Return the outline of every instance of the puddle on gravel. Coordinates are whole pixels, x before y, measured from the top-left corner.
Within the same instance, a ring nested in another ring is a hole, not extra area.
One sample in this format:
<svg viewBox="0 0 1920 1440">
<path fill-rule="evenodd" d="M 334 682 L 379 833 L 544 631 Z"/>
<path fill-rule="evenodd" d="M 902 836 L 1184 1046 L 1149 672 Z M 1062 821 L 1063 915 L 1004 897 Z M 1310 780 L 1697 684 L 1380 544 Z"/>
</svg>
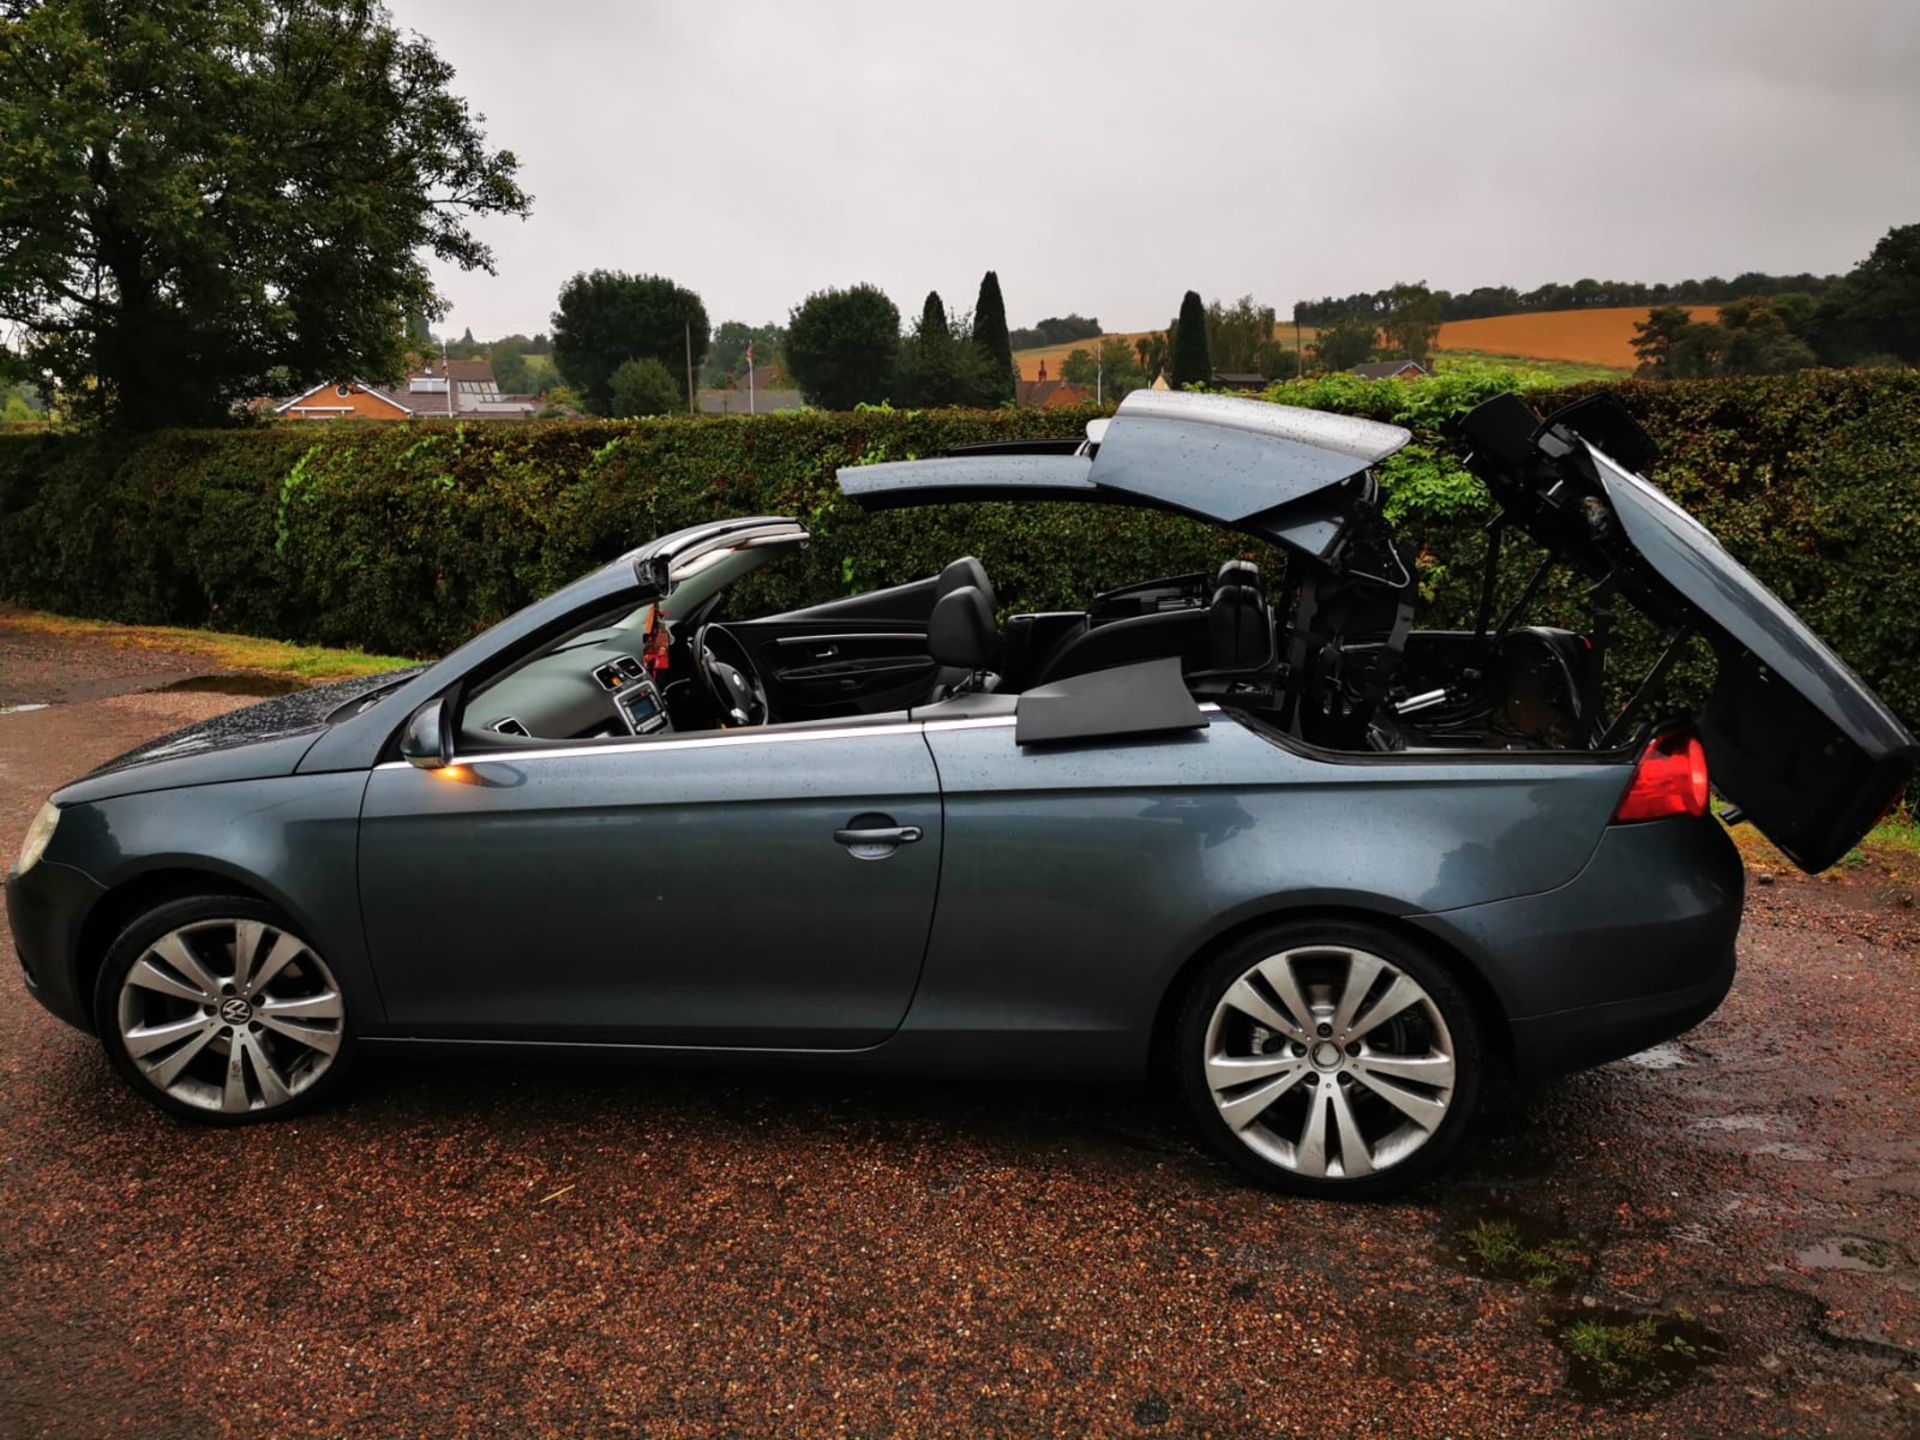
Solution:
<svg viewBox="0 0 1920 1440">
<path fill-rule="evenodd" d="M 1824 1159 L 1823 1153 L 1811 1147 L 1784 1141 L 1770 1141 L 1752 1147 L 1751 1153 L 1755 1155 L 1768 1156 L 1796 1163 L 1808 1163 Z"/>
<path fill-rule="evenodd" d="M 1688 1128 L 1699 1131 L 1738 1132 L 1768 1132 L 1775 1128 L 1775 1117 L 1757 1114 L 1736 1114 L 1724 1116 L 1702 1118 L 1691 1123 Z"/>
<path fill-rule="evenodd" d="M 1796 1252 L 1796 1260 L 1803 1267 L 1820 1270 L 1850 1270 L 1877 1273 L 1889 1270 L 1902 1258 L 1898 1251 L 1885 1241 L 1857 1235 L 1836 1235 Z"/>
<path fill-rule="evenodd" d="M 1568 1357 L 1568 1389 L 1589 1400 L 1643 1400 L 1666 1396 L 1687 1382 L 1701 1366 L 1725 1361 L 1730 1352 L 1726 1340 L 1683 1310 L 1670 1315 L 1652 1315 L 1626 1310 L 1597 1307 L 1563 1311 L 1542 1318 L 1541 1325 L 1553 1328 L 1555 1342 Z"/>
<path fill-rule="evenodd" d="M 1486 1210 L 1471 1218 L 1467 1224 L 1442 1238 L 1444 1257 L 1479 1277 L 1516 1282 L 1537 1293 L 1570 1290 L 1586 1277 L 1594 1262 L 1591 1250 L 1578 1239 L 1532 1217 L 1504 1210 Z"/>
<path fill-rule="evenodd" d="M 255 697 L 273 697 L 292 693 L 308 688 L 304 680 L 294 676 L 250 673 L 216 674 L 194 676 L 159 687 L 154 693 L 208 693 Z"/>
<path fill-rule="evenodd" d="M 1669 1041 L 1625 1057 L 1625 1063 L 1649 1070 L 1665 1070 L 1689 1066 L 1695 1063 L 1687 1054 L 1679 1042 Z"/>
</svg>

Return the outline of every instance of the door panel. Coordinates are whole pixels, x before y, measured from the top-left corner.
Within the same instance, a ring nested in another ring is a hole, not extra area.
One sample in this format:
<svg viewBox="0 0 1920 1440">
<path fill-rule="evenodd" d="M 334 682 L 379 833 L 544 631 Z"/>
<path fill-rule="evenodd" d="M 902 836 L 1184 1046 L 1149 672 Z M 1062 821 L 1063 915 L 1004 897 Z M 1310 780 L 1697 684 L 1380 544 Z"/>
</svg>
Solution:
<svg viewBox="0 0 1920 1440">
<path fill-rule="evenodd" d="M 773 730 L 591 746 L 466 761 L 450 775 L 393 764 L 374 771 L 362 814 L 359 869 L 368 941 L 392 1028 L 403 1035 L 737 1046 L 853 1048 L 876 1043 L 896 1028 L 911 998 L 926 947 L 943 839 L 936 772 L 918 727 L 885 723 L 814 731 Z M 892 844 L 872 838 L 885 829 L 919 834 Z"/>
<path fill-rule="evenodd" d="M 787 722 L 887 712 L 925 701 L 938 671 L 926 648 L 926 621 L 885 621 L 811 617 L 800 619 L 780 618 L 725 624 L 722 628 L 744 647 L 765 684 L 774 715 Z"/>
</svg>

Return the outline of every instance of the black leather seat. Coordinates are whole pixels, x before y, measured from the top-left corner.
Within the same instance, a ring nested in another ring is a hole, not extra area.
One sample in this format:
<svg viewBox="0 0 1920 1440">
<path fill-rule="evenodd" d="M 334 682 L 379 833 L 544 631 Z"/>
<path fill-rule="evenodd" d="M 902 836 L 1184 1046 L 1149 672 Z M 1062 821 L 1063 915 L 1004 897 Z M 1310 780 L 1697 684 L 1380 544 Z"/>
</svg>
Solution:
<svg viewBox="0 0 1920 1440">
<path fill-rule="evenodd" d="M 996 592 L 982 563 L 974 556 L 963 556 L 949 563 L 939 574 L 936 581 L 936 601 L 962 586 L 972 586 L 983 594 L 991 611 L 998 612 Z"/>
<path fill-rule="evenodd" d="M 963 556 L 946 565 L 936 578 L 935 609 L 942 599 L 962 588 L 972 588 L 984 597 L 990 619 L 997 614 L 997 600 L 994 588 L 982 563 L 974 556 Z M 942 666 L 935 674 L 929 693 L 936 696 L 947 693 L 968 679 L 970 671 L 950 665 L 934 653 L 933 658 Z M 930 637 L 928 650 L 933 654 Z"/>
<path fill-rule="evenodd" d="M 1230 560 L 1221 566 L 1212 603 L 1205 608 L 1188 608 L 1134 616 L 1083 629 L 1067 637 L 1045 661 L 1034 683 L 1041 684 L 1150 659 L 1178 657 L 1185 673 L 1217 669 L 1255 669 L 1271 660 L 1272 638 L 1270 615 L 1258 585 L 1259 567 L 1247 560 Z"/>
<path fill-rule="evenodd" d="M 1206 612 L 1208 631 L 1208 670 L 1237 672 L 1260 670 L 1274 659 L 1275 639 L 1270 609 L 1260 590 L 1251 584 L 1225 584 L 1217 589 Z"/>
<path fill-rule="evenodd" d="M 1243 559 L 1233 559 L 1225 562 L 1220 566 L 1215 578 L 1215 588 L 1231 585 L 1249 586 L 1257 590 L 1261 589 L 1259 567 L 1254 561 Z"/>
<path fill-rule="evenodd" d="M 959 674 L 963 680 L 992 671 L 998 660 L 1001 648 L 994 607 L 988 595 L 974 585 L 961 585 L 938 598 L 928 620 L 928 651 L 943 670 Z"/>
<path fill-rule="evenodd" d="M 1129 617 L 1085 629 L 1069 637 L 1046 662 L 1035 684 L 1044 684 L 1144 660 L 1173 656 L 1180 657 L 1183 670 L 1207 667 L 1210 643 L 1206 610 L 1191 608 Z"/>
</svg>

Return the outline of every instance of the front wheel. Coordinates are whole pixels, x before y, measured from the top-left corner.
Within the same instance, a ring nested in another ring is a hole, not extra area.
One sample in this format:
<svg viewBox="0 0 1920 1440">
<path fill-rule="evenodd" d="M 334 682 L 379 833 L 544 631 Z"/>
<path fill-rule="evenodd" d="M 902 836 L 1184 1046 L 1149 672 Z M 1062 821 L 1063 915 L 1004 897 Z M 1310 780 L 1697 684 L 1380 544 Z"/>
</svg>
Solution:
<svg viewBox="0 0 1920 1440">
<path fill-rule="evenodd" d="M 148 1100 L 175 1116 L 219 1126 L 286 1116 L 317 1104 L 342 1080 L 352 1045 L 345 998 L 324 960 L 270 905 L 237 896 L 208 896 L 172 901 L 141 916 L 121 934 L 105 958 L 96 992 L 96 1014 L 103 1043 L 115 1068 Z"/>
<path fill-rule="evenodd" d="M 1482 1045 L 1472 1005 L 1445 968 L 1415 947 L 1381 929 L 1338 922 L 1302 922 L 1273 927 L 1232 948 L 1204 968 L 1189 994 L 1176 1033 L 1180 1082 L 1199 1123 L 1218 1149 L 1244 1170 L 1278 1189 L 1325 1198 L 1375 1198 L 1399 1192 L 1436 1170 L 1459 1143 L 1479 1093 Z"/>
</svg>

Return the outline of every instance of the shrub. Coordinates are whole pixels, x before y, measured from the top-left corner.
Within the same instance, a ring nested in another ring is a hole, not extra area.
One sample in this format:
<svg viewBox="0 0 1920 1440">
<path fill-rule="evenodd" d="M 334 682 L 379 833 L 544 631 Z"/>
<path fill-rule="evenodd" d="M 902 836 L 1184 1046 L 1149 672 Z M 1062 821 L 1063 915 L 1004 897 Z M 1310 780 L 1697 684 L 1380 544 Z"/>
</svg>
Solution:
<svg viewBox="0 0 1920 1440">
<path fill-rule="evenodd" d="M 1201 569 L 1259 548 L 1242 538 L 1147 511 L 1096 505 L 987 504 L 866 515 L 837 496 L 833 471 L 844 464 L 935 455 L 952 444 L 1076 433 L 1095 411 L 876 409 L 853 413 L 559 422 L 282 425 L 243 430 L 165 432 L 123 449 L 105 440 L 60 433 L 0 434 L 0 599 L 72 614 L 193 625 L 394 653 L 436 654 L 570 578 L 652 536 L 717 514 L 792 513 L 810 526 L 815 541 L 801 561 L 757 575 L 753 603 L 789 606 L 926 575 L 963 552 L 981 556 L 1008 606 L 1039 609 L 1081 603 L 1095 590 L 1145 576 Z M 1654 478 L 1714 531 L 1907 718 L 1920 717 L 1920 667 L 1911 641 L 1920 607 L 1920 572 L 1909 564 L 1920 538 L 1920 375 L 1910 371 L 1810 371 L 1792 375 L 1684 382 L 1607 382 L 1664 447 Z M 1409 383 L 1333 375 L 1276 385 L 1269 397 L 1409 425 L 1415 440 L 1384 468 L 1386 504 L 1417 552 L 1428 624 L 1461 623 L 1473 610 L 1486 497 L 1445 429 L 1448 418 L 1517 381 L 1499 370 L 1468 369 Z M 1528 398 L 1545 409 L 1596 387 L 1535 388 Z"/>
<path fill-rule="evenodd" d="M 683 409 L 685 398 L 672 372 L 658 359 L 648 358 L 624 361 L 613 373 L 609 383 L 609 413 L 616 418 L 634 418 L 672 414 Z"/>
</svg>

